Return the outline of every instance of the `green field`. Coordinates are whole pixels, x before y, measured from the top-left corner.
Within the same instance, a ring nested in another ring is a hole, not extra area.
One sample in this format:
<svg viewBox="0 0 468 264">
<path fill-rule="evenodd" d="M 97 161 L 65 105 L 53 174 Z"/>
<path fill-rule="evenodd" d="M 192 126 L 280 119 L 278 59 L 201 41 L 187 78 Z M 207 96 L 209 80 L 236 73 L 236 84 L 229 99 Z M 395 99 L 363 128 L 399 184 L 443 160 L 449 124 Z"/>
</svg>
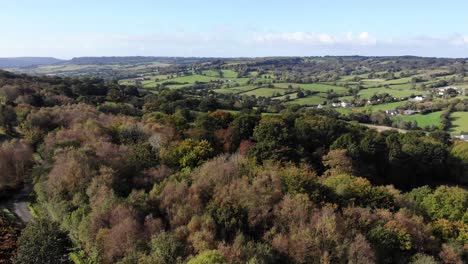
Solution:
<svg viewBox="0 0 468 264">
<path fill-rule="evenodd" d="M 375 105 L 371 105 L 360 107 L 337 108 L 336 109 L 339 113 L 345 114 L 363 112 L 371 113 L 372 112 L 390 110 L 395 110 L 398 106 L 402 105 L 408 101 L 399 101 L 401 102 L 396 102 L 385 104 Z"/>
<path fill-rule="evenodd" d="M 326 100 L 326 98 L 315 95 L 311 96 L 310 96 L 293 100 L 294 101 L 287 102 L 287 104 L 291 104 L 306 105 L 316 105 L 323 104 Z"/>
<path fill-rule="evenodd" d="M 394 117 L 394 121 L 395 120 L 416 121 L 419 127 L 423 128 L 427 126 L 439 126 L 441 122 L 441 118 L 440 117 L 442 113 L 442 111 L 437 111 L 439 112 L 435 112 L 428 114 L 424 115 L 420 114 L 404 116 L 400 116 Z"/>
<path fill-rule="evenodd" d="M 257 89 L 243 93 L 241 94 L 244 95 L 253 95 L 257 97 L 262 97 L 260 96 L 267 97 L 273 97 L 275 93 L 284 94 L 285 90 L 284 89 L 276 88 L 259 88 Z"/>
<path fill-rule="evenodd" d="M 232 70 L 221 70 L 221 71 L 223 75 L 222 77 L 225 78 L 237 78 L 238 75 L 237 72 L 236 72 Z M 202 73 L 202 74 L 210 77 L 214 77 L 221 78 L 221 76 L 218 70 L 204 70 Z"/>
<path fill-rule="evenodd" d="M 385 88 L 371 88 L 369 89 L 362 90 L 359 92 L 359 96 L 363 99 L 368 99 L 374 95 L 387 93 L 397 98 L 408 97 L 412 95 L 417 95 L 422 93 L 424 92 L 412 90 L 400 90 Z"/>
<path fill-rule="evenodd" d="M 275 97 L 272 99 L 279 100 L 286 100 L 286 98 L 287 96 L 290 100 L 297 99 L 297 93 L 292 93 L 284 95 L 276 97 Z"/>
<path fill-rule="evenodd" d="M 185 76 L 168 79 L 166 79 L 158 81 L 151 81 L 143 82 L 143 86 L 146 88 L 153 88 L 157 86 L 158 84 L 161 85 L 166 82 L 177 82 L 181 84 L 168 85 L 168 87 L 176 88 L 180 88 L 185 87 L 189 84 L 195 84 L 196 82 L 200 82 L 207 83 L 207 82 L 219 80 L 220 78 L 208 76 L 200 75 L 192 75 L 188 76 Z"/>
<path fill-rule="evenodd" d="M 354 100 L 354 96 L 345 96 L 337 98 L 341 101 L 350 101 Z"/>
<path fill-rule="evenodd" d="M 306 90 L 318 92 L 326 92 L 332 90 L 338 93 L 346 92 L 348 89 L 344 87 L 336 86 L 325 84 L 316 83 L 308 84 L 287 83 L 276 83 L 274 87 L 278 87 L 287 89 L 290 85 L 294 88 L 298 87 L 303 89 Z"/>
<path fill-rule="evenodd" d="M 167 81 L 171 81 L 184 83 L 185 82 L 189 83 L 202 82 L 208 82 L 217 80 L 220 78 L 207 76 L 199 75 L 189 75 L 191 76 L 186 76 L 174 78 L 158 82 L 161 83 L 163 83 Z"/>
<path fill-rule="evenodd" d="M 335 92 L 340 93 L 347 92 L 348 90 L 347 88 L 343 87 L 330 85 L 326 84 L 315 83 L 313 84 L 300 84 L 299 87 L 304 88 L 302 89 L 307 90 L 319 92 L 326 92 L 332 90 Z"/>
<path fill-rule="evenodd" d="M 450 115 L 452 125 L 450 129 L 450 132 L 456 135 L 458 135 L 464 133 L 468 133 L 468 112 L 455 112 Z"/>
<path fill-rule="evenodd" d="M 411 82 L 411 79 L 414 77 L 408 77 L 404 78 L 396 79 L 385 81 L 384 80 L 383 84 L 390 84 L 388 85 L 395 84 L 406 84 Z"/>
<path fill-rule="evenodd" d="M 254 85 L 246 85 L 248 86 L 243 86 L 228 88 L 216 89 L 212 91 L 214 91 L 218 93 L 229 94 L 240 93 L 249 91 L 256 88 L 256 86 Z"/>
<path fill-rule="evenodd" d="M 390 110 L 394 110 L 401 105 L 402 105 L 408 102 L 408 101 L 405 100 L 405 101 L 394 102 L 392 103 L 375 105 L 367 107 L 365 108 L 368 109 L 371 111 L 376 111 L 383 110 L 381 111 Z"/>
<path fill-rule="evenodd" d="M 405 84 L 401 84 L 391 85 L 389 88 L 397 90 L 411 90 L 413 88 L 413 84 L 409 83 Z M 417 92 L 416 90 L 415 92 Z"/>
<path fill-rule="evenodd" d="M 241 85 L 245 85 L 247 84 L 249 80 L 252 80 L 249 78 L 236 78 L 231 80 L 234 81 L 232 82 L 239 83 Z"/>
<path fill-rule="evenodd" d="M 232 70 L 222 70 L 223 74 L 223 77 L 226 78 L 237 78 L 238 74 L 238 73 Z"/>
</svg>

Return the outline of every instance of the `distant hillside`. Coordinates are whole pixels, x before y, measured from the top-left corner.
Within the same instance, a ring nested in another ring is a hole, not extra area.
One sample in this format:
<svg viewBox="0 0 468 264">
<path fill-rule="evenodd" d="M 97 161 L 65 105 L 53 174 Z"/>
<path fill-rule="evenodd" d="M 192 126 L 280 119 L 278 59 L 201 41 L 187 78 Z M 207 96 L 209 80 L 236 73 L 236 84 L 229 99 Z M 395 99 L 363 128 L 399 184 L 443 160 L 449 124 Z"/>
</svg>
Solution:
<svg viewBox="0 0 468 264">
<path fill-rule="evenodd" d="M 64 62 L 64 60 L 62 60 L 50 57 L 17 57 L 15 58 L 0 58 L 0 68 L 11 68 L 26 67 L 30 66 L 47 65 L 55 64 L 57 63 Z"/>
<path fill-rule="evenodd" d="M 145 63 L 156 62 L 168 64 L 187 64 L 196 63 L 209 62 L 219 60 L 219 58 L 210 58 L 172 57 L 155 57 L 133 56 L 129 56 L 127 57 L 80 57 L 74 58 L 66 63 L 68 64 L 83 65 L 98 65 L 121 64 L 126 64 Z"/>
</svg>

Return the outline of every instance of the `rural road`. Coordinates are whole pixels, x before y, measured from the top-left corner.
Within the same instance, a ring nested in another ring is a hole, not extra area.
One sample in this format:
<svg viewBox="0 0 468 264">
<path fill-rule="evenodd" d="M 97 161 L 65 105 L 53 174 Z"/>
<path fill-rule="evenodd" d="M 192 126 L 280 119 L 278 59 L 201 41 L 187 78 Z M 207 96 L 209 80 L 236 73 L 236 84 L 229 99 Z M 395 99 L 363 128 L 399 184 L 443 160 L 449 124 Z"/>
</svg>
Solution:
<svg viewBox="0 0 468 264">
<path fill-rule="evenodd" d="M 21 219 L 23 223 L 27 224 L 28 223 L 33 222 L 34 219 L 29 210 L 26 202 L 14 202 L 12 208 L 11 208 L 15 215 L 16 215 Z"/>
<path fill-rule="evenodd" d="M 28 208 L 28 204 L 27 202 L 29 194 L 31 190 L 30 186 L 25 186 L 20 192 L 15 195 L 10 199 L 2 203 L 0 203 L 0 207 L 5 207 L 9 209 L 25 224 L 27 224 L 34 221 L 34 219 L 31 213 Z"/>
</svg>

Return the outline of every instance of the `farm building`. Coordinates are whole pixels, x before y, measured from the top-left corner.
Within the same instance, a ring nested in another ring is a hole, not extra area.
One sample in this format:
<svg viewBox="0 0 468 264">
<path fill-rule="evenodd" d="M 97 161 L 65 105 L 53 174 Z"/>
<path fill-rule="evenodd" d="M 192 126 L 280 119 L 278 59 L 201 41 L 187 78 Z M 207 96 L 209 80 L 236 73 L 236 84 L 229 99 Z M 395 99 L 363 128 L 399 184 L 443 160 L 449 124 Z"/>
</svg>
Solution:
<svg viewBox="0 0 468 264">
<path fill-rule="evenodd" d="M 445 87 L 439 88 L 437 90 L 438 92 L 436 93 L 440 96 L 443 96 L 447 94 L 454 94 L 452 93 L 460 94 L 464 94 L 465 96 L 465 88 L 460 88 L 452 86 L 447 86 L 449 87 Z"/>
<path fill-rule="evenodd" d="M 425 99 L 421 96 L 417 96 L 413 98 L 408 99 L 410 100 L 409 101 L 417 102 L 421 102 Z"/>
<path fill-rule="evenodd" d="M 417 113 L 418 113 L 418 111 L 410 110 L 404 110 L 403 114 L 406 115 L 413 115 Z"/>
<path fill-rule="evenodd" d="M 345 108 L 351 105 L 350 103 L 346 102 L 341 102 L 337 103 L 332 103 L 332 107 L 341 107 Z"/>
<path fill-rule="evenodd" d="M 399 111 L 397 110 L 386 110 L 386 112 L 385 110 L 386 114 L 394 116 L 395 115 L 399 115 Z"/>
<path fill-rule="evenodd" d="M 459 139 L 464 141 L 468 141 L 468 134 L 461 134 L 463 135 L 456 136 L 453 138 Z"/>
</svg>

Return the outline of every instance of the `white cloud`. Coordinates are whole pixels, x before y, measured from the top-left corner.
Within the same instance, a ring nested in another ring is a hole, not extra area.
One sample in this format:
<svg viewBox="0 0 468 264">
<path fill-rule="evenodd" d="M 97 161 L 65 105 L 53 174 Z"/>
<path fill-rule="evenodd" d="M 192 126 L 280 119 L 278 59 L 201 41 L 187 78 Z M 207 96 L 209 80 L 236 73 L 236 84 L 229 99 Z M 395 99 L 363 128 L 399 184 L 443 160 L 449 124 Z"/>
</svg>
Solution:
<svg viewBox="0 0 468 264">
<path fill-rule="evenodd" d="M 468 35 L 458 35 L 454 37 L 453 36 L 451 43 L 451 44 L 459 46 L 466 45 L 468 45 Z"/>
<path fill-rule="evenodd" d="M 326 33 L 304 32 L 297 32 L 269 33 L 258 33 L 253 36 L 253 42 L 257 43 L 280 44 L 289 43 L 289 44 L 312 45 L 320 46 L 341 45 L 355 45 L 360 46 L 377 45 L 377 39 L 367 32 L 363 32 L 357 35 L 350 32 L 344 34 L 338 35 L 334 35 Z"/>
<path fill-rule="evenodd" d="M 39 34 L 32 36 L 25 36 L 21 39 L 7 38 L 0 42 L 0 57 L 23 56 L 55 56 L 63 58 L 69 58 L 77 56 L 115 56 L 144 55 L 167 56 L 211 56 L 215 57 L 248 56 L 299 56 L 322 55 L 405 55 L 433 56 L 448 57 L 468 57 L 468 34 L 456 34 L 441 36 L 414 36 L 386 37 L 380 34 L 378 38 L 372 33 L 365 31 L 358 33 L 346 32 L 335 34 L 300 31 L 280 32 L 263 32 L 256 29 L 251 29 L 241 32 L 237 32 L 221 28 L 202 32 L 184 31 L 178 30 L 140 34 L 122 34 L 92 33 L 76 35 L 60 35 L 44 36 Z"/>
<path fill-rule="evenodd" d="M 362 32 L 359 36 L 358 38 L 360 43 L 363 43 L 367 45 L 375 45 L 377 43 L 377 39 L 369 34 L 368 32 Z"/>
</svg>

